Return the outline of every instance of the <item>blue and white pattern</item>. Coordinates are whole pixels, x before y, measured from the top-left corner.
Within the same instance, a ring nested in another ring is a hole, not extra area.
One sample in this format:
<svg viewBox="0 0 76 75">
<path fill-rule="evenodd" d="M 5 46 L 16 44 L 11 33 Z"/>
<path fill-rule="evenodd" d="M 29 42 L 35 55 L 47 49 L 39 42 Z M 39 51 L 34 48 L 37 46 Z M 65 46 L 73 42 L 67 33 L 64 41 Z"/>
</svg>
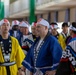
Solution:
<svg viewBox="0 0 76 75">
<path fill-rule="evenodd" d="M 43 74 L 47 71 L 49 71 L 57 69 L 57 67 L 60 61 L 60 59 L 62 55 L 62 49 L 58 42 L 53 36 L 50 35 L 46 37 L 42 42 L 39 47 L 37 51 L 36 50 L 38 43 L 40 39 L 40 38 L 37 39 L 32 46 L 27 54 L 27 55 L 23 62 L 22 63 L 23 67 L 24 66 L 29 70 L 34 73 L 36 73 L 38 70 L 40 73 L 40 70 Z"/>
</svg>

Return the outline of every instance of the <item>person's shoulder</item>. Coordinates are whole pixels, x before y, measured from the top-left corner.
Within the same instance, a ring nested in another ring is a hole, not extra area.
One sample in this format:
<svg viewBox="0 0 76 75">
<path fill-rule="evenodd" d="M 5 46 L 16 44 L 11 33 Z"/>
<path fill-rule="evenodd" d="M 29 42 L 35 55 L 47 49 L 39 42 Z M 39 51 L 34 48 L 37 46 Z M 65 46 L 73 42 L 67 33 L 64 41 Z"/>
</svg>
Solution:
<svg viewBox="0 0 76 75">
<path fill-rule="evenodd" d="M 62 34 L 59 33 L 59 38 L 60 38 L 64 39 Z"/>
<path fill-rule="evenodd" d="M 49 36 L 49 41 L 57 41 L 57 39 L 52 35 Z"/>
<path fill-rule="evenodd" d="M 68 44 L 67 47 L 70 46 L 76 53 L 76 38 L 72 38 Z"/>
<path fill-rule="evenodd" d="M 16 31 L 21 34 L 23 33 L 19 30 Z"/>
<path fill-rule="evenodd" d="M 76 42 L 76 36 L 75 38 L 71 38 L 70 42 Z"/>
<path fill-rule="evenodd" d="M 63 36 L 60 32 L 59 35 L 59 36 Z"/>
<path fill-rule="evenodd" d="M 17 39 L 15 37 L 11 36 L 10 36 L 12 40 L 17 41 Z"/>
<path fill-rule="evenodd" d="M 58 46 L 59 44 L 59 43 L 56 37 L 55 37 L 51 35 L 50 36 L 48 40 L 48 43 L 50 43 L 50 45 L 54 46 Z"/>
<path fill-rule="evenodd" d="M 8 31 L 11 33 L 14 31 L 12 29 Z"/>
<path fill-rule="evenodd" d="M 32 37 L 32 33 L 31 33 L 27 35 L 29 36 L 27 37 Z"/>
</svg>

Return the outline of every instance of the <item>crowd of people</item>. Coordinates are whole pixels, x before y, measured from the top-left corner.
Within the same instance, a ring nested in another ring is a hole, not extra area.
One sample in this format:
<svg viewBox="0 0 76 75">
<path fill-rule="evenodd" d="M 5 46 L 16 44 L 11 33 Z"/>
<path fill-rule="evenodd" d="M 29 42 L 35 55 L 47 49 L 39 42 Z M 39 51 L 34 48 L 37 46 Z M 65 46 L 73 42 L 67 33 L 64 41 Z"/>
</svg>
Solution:
<svg viewBox="0 0 76 75">
<path fill-rule="evenodd" d="M 62 32 L 60 33 L 56 30 L 59 29 L 58 24 L 55 22 L 50 23 L 46 20 L 42 18 L 41 18 L 37 21 L 32 23 L 31 26 L 31 30 L 32 32 L 29 31 L 29 25 L 30 25 L 27 21 L 23 21 L 19 22 L 18 20 L 11 21 L 13 22 L 11 23 L 6 19 L 1 20 L 0 23 L 0 75 L 75 75 L 76 73 L 76 40 L 76 22 L 72 22 L 69 26 L 67 22 L 64 22 L 62 25 Z"/>
</svg>

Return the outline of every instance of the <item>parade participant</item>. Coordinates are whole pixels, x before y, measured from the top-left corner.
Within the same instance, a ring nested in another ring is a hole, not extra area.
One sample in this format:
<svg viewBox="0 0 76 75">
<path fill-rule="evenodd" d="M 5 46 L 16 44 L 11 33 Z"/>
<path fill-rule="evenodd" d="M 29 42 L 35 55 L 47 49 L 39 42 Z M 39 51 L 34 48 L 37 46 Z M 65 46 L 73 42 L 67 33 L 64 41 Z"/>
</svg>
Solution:
<svg viewBox="0 0 76 75">
<path fill-rule="evenodd" d="M 70 27 L 70 33 L 72 38 L 67 46 L 65 51 L 63 51 L 62 57 L 58 68 L 56 72 L 56 75 L 76 75 L 76 22 L 73 22 L 71 26 Z"/>
<path fill-rule="evenodd" d="M 34 42 L 37 38 L 38 37 L 36 29 L 36 24 L 38 23 L 34 22 L 33 21 L 31 28 L 33 38 Z"/>
<path fill-rule="evenodd" d="M 62 32 L 61 33 L 64 39 L 66 39 L 69 35 L 68 29 L 69 27 L 68 23 L 64 22 L 62 25 Z"/>
<path fill-rule="evenodd" d="M 22 44 L 22 48 L 25 54 L 27 54 L 27 53 L 29 49 L 33 43 L 34 42 L 33 39 L 32 34 L 29 33 L 29 26 L 23 21 L 22 21 L 19 26 L 20 26 L 20 30 L 23 34 L 23 37 L 21 39 Z"/>
<path fill-rule="evenodd" d="M 17 20 L 13 20 L 15 21 L 12 21 L 12 29 L 9 31 L 10 35 L 18 39 L 20 46 L 22 45 L 21 41 L 21 37 L 23 37 L 23 34 L 20 32 L 19 27 L 19 23 L 21 23 Z"/>
<path fill-rule="evenodd" d="M 70 38 L 71 40 L 71 37 L 69 33 L 69 26 L 67 22 L 64 22 L 62 25 L 62 30 L 61 35 L 62 35 L 64 40 L 67 46 L 67 43 L 68 45 Z"/>
<path fill-rule="evenodd" d="M 21 21 L 19 25 L 20 30 L 23 34 L 24 35 L 29 35 L 30 34 L 29 30 L 29 26 L 25 21 Z"/>
<path fill-rule="evenodd" d="M 0 75 L 17 75 L 18 69 L 20 69 L 22 65 L 21 64 L 25 56 L 16 38 L 13 37 L 9 35 L 10 24 L 8 20 L 6 19 L 4 19 L 0 21 L 1 32 L 0 37 Z"/>
<path fill-rule="evenodd" d="M 28 52 L 33 43 L 36 39 L 35 34 L 36 36 L 36 31 L 35 33 L 36 29 L 35 30 L 36 26 L 34 26 L 34 23 L 32 23 L 31 30 L 32 28 L 32 32 L 33 33 L 29 34 L 29 28 L 26 22 L 24 21 L 22 21 L 19 26 L 20 26 L 20 30 L 23 34 L 22 43 L 22 48 L 25 54 L 27 55 Z M 28 70 L 27 68 L 25 73 L 27 74 L 25 75 L 30 75 L 30 72 Z M 23 72 L 23 71 L 22 70 L 22 72 Z M 20 73 L 21 73 L 21 72 L 20 71 Z"/>
<path fill-rule="evenodd" d="M 48 74 L 53 75 L 54 75 L 55 71 L 56 70 L 60 60 L 62 53 L 62 49 L 57 40 L 52 36 L 50 34 L 48 31 L 49 31 L 49 24 L 46 20 L 42 19 L 39 19 L 37 23 L 36 28 L 37 34 L 39 37 L 33 44 L 28 53 L 26 57 L 22 63 L 22 65 L 30 71 L 30 75 L 45 75 L 43 74 L 47 75 L 45 74 L 50 75 Z"/>
<path fill-rule="evenodd" d="M 57 24 L 58 23 L 53 23 L 55 22 L 51 23 L 51 27 L 50 25 L 51 29 L 51 34 L 57 39 L 63 50 L 65 50 L 66 45 L 65 42 L 65 41 L 63 37 L 57 30 L 59 28 Z"/>
<path fill-rule="evenodd" d="M 66 45 L 67 46 L 72 38 L 70 33 L 69 35 L 66 39 L 65 41 Z"/>
</svg>

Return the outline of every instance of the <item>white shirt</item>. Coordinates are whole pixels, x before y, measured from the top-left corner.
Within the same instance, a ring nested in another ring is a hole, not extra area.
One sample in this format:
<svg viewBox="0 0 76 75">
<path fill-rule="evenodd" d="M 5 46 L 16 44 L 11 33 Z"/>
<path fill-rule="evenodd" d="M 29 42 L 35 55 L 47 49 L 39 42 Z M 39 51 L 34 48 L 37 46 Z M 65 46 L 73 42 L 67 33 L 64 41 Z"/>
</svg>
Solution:
<svg viewBox="0 0 76 75">
<path fill-rule="evenodd" d="M 14 31 L 14 37 L 17 37 L 17 31 Z"/>
<path fill-rule="evenodd" d="M 37 51 L 40 45 L 43 40 L 44 39 L 40 39 L 36 49 Z"/>
</svg>

